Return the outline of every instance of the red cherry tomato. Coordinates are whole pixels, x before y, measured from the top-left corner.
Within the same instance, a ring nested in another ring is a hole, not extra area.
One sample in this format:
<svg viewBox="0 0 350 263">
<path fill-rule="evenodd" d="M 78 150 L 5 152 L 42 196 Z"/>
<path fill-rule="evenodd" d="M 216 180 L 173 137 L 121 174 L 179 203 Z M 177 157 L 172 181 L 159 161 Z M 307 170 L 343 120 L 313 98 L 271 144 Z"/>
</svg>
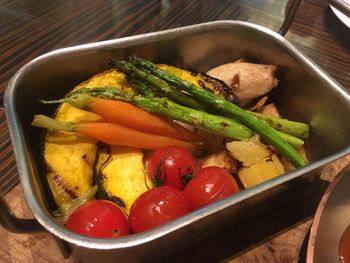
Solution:
<svg viewBox="0 0 350 263">
<path fill-rule="evenodd" d="M 167 186 L 171 186 L 176 188 L 182 190 L 187 183 L 192 177 L 192 176 L 195 171 L 196 164 L 193 155 L 187 149 L 177 146 L 166 146 L 158 149 L 153 152 L 149 158 L 147 167 L 149 175 L 155 186 L 157 187 L 162 185 Z"/>
<path fill-rule="evenodd" d="M 87 202 L 78 208 L 72 213 L 67 222 L 66 227 L 72 231 L 80 234 L 92 237 L 110 238 L 129 234 L 129 228 L 128 224 L 127 219 L 123 212 L 117 205 L 110 201 L 104 200 L 93 200 Z"/>
<path fill-rule="evenodd" d="M 188 198 L 191 203 L 193 209 L 196 209 L 222 199 L 239 191 L 239 189 L 235 180 L 225 169 L 218 167 L 207 167 L 198 171 L 198 172 L 186 186 L 183 192 Z"/>
<path fill-rule="evenodd" d="M 160 186 L 162 187 L 155 188 L 142 194 L 134 203 L 130 209 L 129 220 L 132 232 L 135 233 L 141 232 L 147 230 L 191 212 L 191 207 L 190 203 L 184 195 L 180 191 L 175 188 L 167 186 Z"/>
</svg>

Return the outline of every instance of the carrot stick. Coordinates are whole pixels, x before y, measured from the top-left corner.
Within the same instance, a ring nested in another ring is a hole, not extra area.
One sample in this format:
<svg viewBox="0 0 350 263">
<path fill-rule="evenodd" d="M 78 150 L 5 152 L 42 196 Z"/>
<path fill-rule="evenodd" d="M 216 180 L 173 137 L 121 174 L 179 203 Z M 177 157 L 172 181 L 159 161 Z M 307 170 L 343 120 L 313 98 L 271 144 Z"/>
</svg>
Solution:
<svg viewBox="0 0 350 263">
<path fill-rule="evenodd" d="M 146 111 L 126 102 L 93 97 L 86 94 L 81 94 L 73 97 L 60 100 L 69 103 L 78 108 L 96 113 L 109 122 L 112 122 L 132 129 L 179 139 L 190 141 L 200 141 L 200 137 L 192 132 L 186 129 L 173 121 Z M 50 101 L 44 101 L 44 103 L 50 103 Z"/>
<path fill-rule="evenodd" d="M 63 130 L 65 131 L 82 133 L 102 142 L 112 145 L 118 145 L 127 146 L 144 149 L 153 150 L 168 145 L 174 145 L 181 146 L 190 150 L 194 150 L 196 147 L 194 144 L 174 138 L 148 133 L 128 128 L 117 124 L 105 122 L 91 123 L 77 123 L 61 122 L 43 115 L 35 115 L 32 125 L 39 127 L 55 130 Z"/>
</svg>

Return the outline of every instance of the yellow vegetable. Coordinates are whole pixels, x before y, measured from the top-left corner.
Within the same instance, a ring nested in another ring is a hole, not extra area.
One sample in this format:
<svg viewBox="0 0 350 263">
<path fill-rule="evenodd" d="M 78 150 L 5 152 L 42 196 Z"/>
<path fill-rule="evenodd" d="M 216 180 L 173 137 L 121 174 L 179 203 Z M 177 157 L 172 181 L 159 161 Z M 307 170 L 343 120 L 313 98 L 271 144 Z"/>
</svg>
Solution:
<svg viewBox="0 0 350 263">
<path fill-rule="evenodd" d="M 61 207 L 69 203 L 73 200 L 79 197 L 91 187 L 93 182 L 93 167 L 96 156 L 97 141 L 80 134 L 59 131 L 48 131 L 45 138 L 44 147 L 44 158 L 46 163 L 47 175 L 47 179 L 54 198 L 57 205 Z M 84 82 L 77 86 L 74 90 L 84 87 L 104 87 L 113 86 L 126 88 L 130 88 L 124 74 L 120 73 L 115 70 L 112 70 L 107 72 L 99 74 Z M 91 122 L 101 120 L 98 115 L 78 109 L 68 104 L 64 103 L 59 106 L 56 112 L 55 119 L 66 122 Z"/>
<path fill-rule="evenodd" d="M 110 153 L 102 153 L 102 158 L 96 180 L 99 187 L 99 192 L 103 195 L 101 196 L 115 202 L 128 214 L 131 206 L 140 195 L 153 187 L 152 183 L 146 173 L 143 161 L 143 152 L 142 150 L 129 147 L 117 146 L 110 146 Z"/>
<path fill-rule="evenodd" d="M 256 185 L 271 179 L 286 172 L 281 162 L 277 156 L 263 144 L 262 144 L 257 136 L 255 136 L 250 139 L 245 141 L 233 141 L 226 144 L 226 146 L 232 156 L 243 164 L 243 167 L 238 170 L 238 175 L 241 181 L 245 188 L 248 188 Z"/>
<path fill-rule="evenodd" d="M 200 86 L 199 82 L 203 81 L 200 74 L 194 74 L 194 73 L 187 70 L 169 65 L 163 64 L 158 64 L 157 66 L 161 69 L 168 72 L 173 74 L 180 78 L 188 81 L 197 86 Z"/>
<path fill-rule="evenodd" d="M 233 141 L 226 144 L 226 147 L 234 158 L 243 163 L 243 165 L 247 167 L 256 162 L 265 158 L 269 157 L 271 154 L 270 150 L 263 144 L 260 142 L 257 136 L 254 136 L 248 140 L 240 141 Z"/>
<path fill-rule="evenodd" d="M 238 98 L 230 87 L 220 80 L 203 73 L 180 68 L 169 65 L 163 64 L 158 64 L 157 67 L 165 71 L 173 74 L 182 79 L 192 83 L 193 84 L 204 89 L 210 90 L 212 92 L 217 96 L 222 97 L 231 102 L 236 103 L 238 102 Z"/>
<path fill-rule="evenodd" d="M 283 174 L 285 172 L 284 168 L 279 159 L 275 154 L 274 154 L 269 157 L 252 164 L 248 167 L 243 167 L 238 171 L 238 175 L 241 181 L 245 188 L 248 188 L 264 182 L 278 176 Z"/>
</svg>

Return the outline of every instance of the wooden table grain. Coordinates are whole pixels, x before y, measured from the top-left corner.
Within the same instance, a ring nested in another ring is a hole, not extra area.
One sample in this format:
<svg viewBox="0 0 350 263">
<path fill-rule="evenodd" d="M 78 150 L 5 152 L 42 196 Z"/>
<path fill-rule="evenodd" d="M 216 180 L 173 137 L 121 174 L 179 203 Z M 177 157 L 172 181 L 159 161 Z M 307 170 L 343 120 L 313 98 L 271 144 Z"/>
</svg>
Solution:
<svg viewBox="0 0 350 263">
<path fill-rule="evenodd" d="M 290 2 L 285 0 L 222 0 L 218 1 L 214 0 L 137 0 L 133 1 L 121 0 L 35 0 L 31 1 L 15 0 L 1 0 L 0 5 L 0 101 L 2 104 L 2 96 L 10 79 L 19 68 L 37 56 L 59 48 L 139 34 L 215 20 L 242 20 L 256 23 L 277 31 L 282 23 Z M 350 29 L 338 20 L 324 0 L 306 0 L 301 3 L 291 27 L 286 35 L 287 39 L 337 81 L 350 92 Z M 234 262 L 298 262 L 300 255 L 300 249 L 311 222 L 311 218 L 276 234 L 263 242 L 254 245 L 239 253 L 234 253 L 219 260 Z M 41 233 L 33 235 L 11 234 L 0 228 L 1 245 L 0 250 L 0 262 L 72 262 L 72 258 L 64 261 L 49 233 Z M 31 218 L 31 214 L 26 205 L 18 181 L 18 175 L 5 117 L 0 107 L 0 189 L 7 194 L 5 198 L 18 216 Z M 350 161 L 349 156 L 328 166 L 322 175 L 331 179 Z M 215 261 L 219 258 L 209 257 L 208 261 Z"/>
</svg>

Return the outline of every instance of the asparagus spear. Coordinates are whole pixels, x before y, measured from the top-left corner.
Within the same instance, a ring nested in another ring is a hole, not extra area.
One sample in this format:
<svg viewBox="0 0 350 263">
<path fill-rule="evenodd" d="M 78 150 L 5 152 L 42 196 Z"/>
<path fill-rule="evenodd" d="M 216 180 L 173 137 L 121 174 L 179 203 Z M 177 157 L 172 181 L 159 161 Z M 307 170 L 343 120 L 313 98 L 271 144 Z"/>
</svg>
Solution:
<svg viewBox="0 0 350 263">
<path fill-rule="evenodd" d="M 135 79 L 130 79 L 129 81 L 133 86 L 135 89 L 141 93 L 147 93 L 148 96 L 155 96 L 154 92 L 143 82 L 139 80 Z M 278 131 L 277 132 L 282 138 L 283 139 L 292 145 L 294 148 L 299 149 L 304 143 L 304 141 L 294 136 Z"/>
<path fill-rule="evenodd" d="M 309 125 L 300 122 L 290 121 L 290 120 L 264 114 L 261 113 L 248 111 L 249 112 L 250 112 L 259 119 L 266 122 L 268 124 L 275 129 L 302 139 L 307 139 L 309 136 Z"/>
<path fill-rule="evenodd" d="M 132 78 L 136 77 L 137 78 L 141 78 L 152 86 L 154 86 L 172 100 L 186 106 L 196 109 L 204 109 L 203 105 L 189 96 L 174 89 L 166 82 L 152 75 L 147 72 L 140 70 L 131 64 L 125 61 L 115 61 L 114 66 L 119 70 L 127 74 Z M 129 64 L 128 67 L 124 67 L 123 64 Z M 131 70 L 127 69 L 131 68 Z"/>
<path fill-rule="evenodd" d="M 280 131 L 297 137 L 303 139 L 307 139 L 309 136 L 309 125 L 299 122 L 292 121 L 285 119 L 276 117 L 254 112 L 249 111 L 242 109 L 241 110 L 249 112 L 254 115 L 259 119 L 264 121 L 272 127 Z M 178 88 L 183 89 L 183 84 L 178 82 L 174 81 L 174 77 L 177 78 L 176 76 L 170 73 L 160 70 L 156 65 L 149 61 L 143 59 L 136 56 L 130 56 L 129 60 L 135 65 L 153 72 L 153 74 L 167 81 L 171 84 L 178 87 Z M 166 77 L 173 75 L 169 79 Z M 179 79 L 184 82 L 186 81 Z"/>
<path fill-rule="evenodd" d="M 141 95 L 145 95 L 147 97 L 156 97 L 156 93 L 145 84 L 137 79 L 133 78 L 130 78 L 128 81 Z"/>
<path fill-rule="evenodd" d="M 237 119 L 244 124 L 251 128 L 262 136 L 263 139 L 272 145 L 296 167 L 300 167 L 306 165 L 306 161 L 293 147 L 280 137 L 276 130 L 264 122 L 259 120 L 251 113 L 242 109 L 236 105 L 231 103 L 226 100 L 215 95 L 214 94 L 196 86 L 189 82 L 181 79 L 172 74 L 159 69 L 157 67 L 154 63 L 140 58 L 132 58 L 134 63 L 152 72 L 156 76 L 164 80 L 174 86 L 189 93 L 196 98 L 203 102 L 213 106 L 224 114 Z M 133 73 L 135 68 L 130 66 L 126 63 L 119 63 L 119 65 L 123 67 L 125 72 Z M 140 79 L 144 78 L 141 76 L 136 76 Z"/>
</svg>

